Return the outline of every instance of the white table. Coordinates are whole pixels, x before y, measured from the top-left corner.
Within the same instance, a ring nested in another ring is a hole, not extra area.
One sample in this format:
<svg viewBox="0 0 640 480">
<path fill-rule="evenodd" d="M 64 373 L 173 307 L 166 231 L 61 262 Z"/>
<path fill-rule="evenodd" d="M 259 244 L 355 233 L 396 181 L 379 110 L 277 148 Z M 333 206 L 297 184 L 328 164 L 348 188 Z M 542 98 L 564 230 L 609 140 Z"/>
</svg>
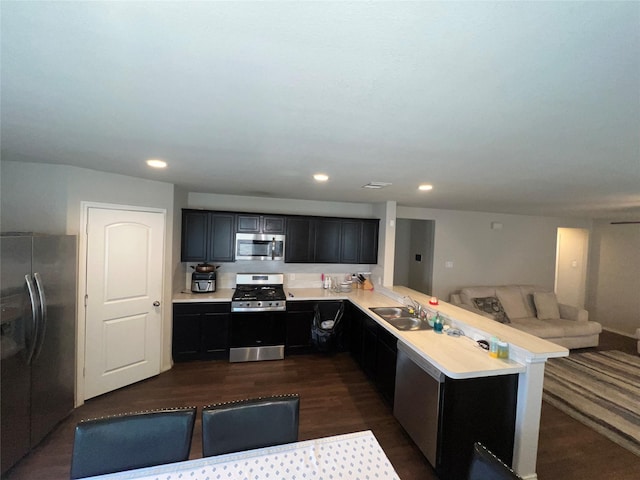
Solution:
<svg viewBox="0 0 640 480">
<path fill-rule="evenodd" d="M 92 477 L 94 479 L 133 480 L 279 480 L 400 480 L 393 467 L 371 431 L 353 433 L 234 453 L 139 469 Z"/>
</svg>

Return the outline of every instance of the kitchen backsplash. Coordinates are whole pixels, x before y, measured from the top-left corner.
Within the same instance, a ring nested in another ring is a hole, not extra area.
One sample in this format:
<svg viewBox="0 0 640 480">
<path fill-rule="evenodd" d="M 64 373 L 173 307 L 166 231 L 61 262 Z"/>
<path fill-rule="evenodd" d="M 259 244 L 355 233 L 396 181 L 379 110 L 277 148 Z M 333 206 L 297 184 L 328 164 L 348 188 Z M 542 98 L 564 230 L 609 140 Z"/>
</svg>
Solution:
<svg viewBox="0 0 640 480">
<path fill-rule="evenodd" d="M 236 273 L 285 273 L 285 288 L 322 288 L 322 274 L 342 280 L 354 273 L 370 272 L 367 265 L 333 264 L 329 265 L 317 264 L 287 264 L 282 261 L 240 261 L 232 263 L 212 263 L 220 266 L 216 273 L 216 289 L 231 288 L 236 288 Z M 191 274 L 196 263 L 183 263 L 186 268 L 184 289 L 189 290 L 191 285 Z"/>
</svg>

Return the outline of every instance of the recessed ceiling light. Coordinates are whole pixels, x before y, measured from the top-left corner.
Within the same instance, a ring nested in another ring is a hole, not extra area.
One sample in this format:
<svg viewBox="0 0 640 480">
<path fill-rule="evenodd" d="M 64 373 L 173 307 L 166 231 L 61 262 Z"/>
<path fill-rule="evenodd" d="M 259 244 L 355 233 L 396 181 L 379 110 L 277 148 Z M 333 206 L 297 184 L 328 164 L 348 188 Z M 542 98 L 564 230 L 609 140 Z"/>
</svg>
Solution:
<svg viewBox="0 0 640 480">
<path fill-rule="evenodd" d="M 377 182 L 373 181 L 366 184 L 364 185 L 360 188 L 375 189 L 381 189 L 389 186 L 393 184 L 392 183 L 386 182 Z"/>
<path fill-rule="evenodd" d="M 433 186 L 429 184 L 421 184 L 423 185 L 419 185 L 418 189 L 422 191 L 428 191 L 433 189 Z"/>
<path fill-rule="evenodd" d="M 166 168 L 167 164 L 165 161 L 158 159 L 150 159 L 146 161 L 147 165 L 153 168 Z"/>
<path fill-rule="evenodd" d="M 313 177 L 316 181 L 320 182 L 324 182 L 328 180 L 329 179 L 328 175 L 319 173 L 318 174 L 314 174 Z"/>
</svg>

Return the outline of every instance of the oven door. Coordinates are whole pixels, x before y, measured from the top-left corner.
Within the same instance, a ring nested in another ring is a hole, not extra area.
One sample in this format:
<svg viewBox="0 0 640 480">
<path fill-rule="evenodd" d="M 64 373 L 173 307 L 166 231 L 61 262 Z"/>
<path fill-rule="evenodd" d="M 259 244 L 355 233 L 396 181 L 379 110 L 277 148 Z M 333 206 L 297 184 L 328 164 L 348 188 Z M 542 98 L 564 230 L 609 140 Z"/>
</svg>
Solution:
<svg viewBox="0 0 640 480">
<path fill-rule="evenodd" d="M 284 235 L 250 234 L 244 234 L 238 233 L 236 236 L 235 259 L 238 260 L 284 260 Z"/>
<path fill-rule="evenodd" d="M 230 362 L 237 362 L 280 359 L 284 358 L 284 347 L 286 336 L 286 311 L 274 312 L 233 312 L 231 316 L 230 349 Z"/>
</svg>

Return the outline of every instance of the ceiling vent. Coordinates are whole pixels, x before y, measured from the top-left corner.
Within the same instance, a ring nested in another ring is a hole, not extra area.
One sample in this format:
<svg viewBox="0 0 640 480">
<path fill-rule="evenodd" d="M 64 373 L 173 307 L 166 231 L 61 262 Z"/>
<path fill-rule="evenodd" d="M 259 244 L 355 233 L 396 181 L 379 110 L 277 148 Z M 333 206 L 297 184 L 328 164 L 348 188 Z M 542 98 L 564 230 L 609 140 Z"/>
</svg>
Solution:
<svg viewBox="0 0 640 480">
<path fill-rule="evenodd" d="M 369 182 L 369 183 L 362 186 L 361 188 L 374 189 L 381 189 L 389 186 L 393 184 L 392 183 L 386 182 Z"/>
</svg>

